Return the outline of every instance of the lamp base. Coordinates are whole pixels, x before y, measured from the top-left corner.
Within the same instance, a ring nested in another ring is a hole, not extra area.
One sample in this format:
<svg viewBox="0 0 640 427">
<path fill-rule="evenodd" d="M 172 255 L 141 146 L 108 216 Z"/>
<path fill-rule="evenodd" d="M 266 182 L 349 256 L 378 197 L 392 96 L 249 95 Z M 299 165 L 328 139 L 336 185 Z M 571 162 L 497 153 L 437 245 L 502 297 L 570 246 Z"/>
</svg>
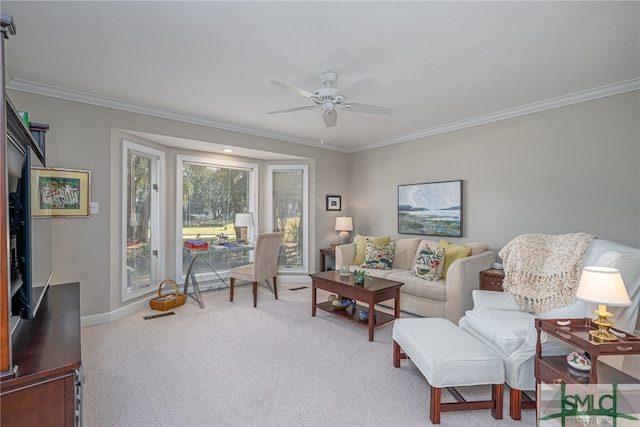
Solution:
<svg viewBox="0 0 640 427">
<path fill-rule="evenodd" d="M 607 342 L 616 341 L 619 339 L 608 330 L 614 324 L 606 318 L 613 315 L 604 309 L 604 311 L 600 310 L 594 310 L 594 313 L 598 315 L 598 318 L 592 319 L 592 323 L 597 326 L 598 326 L 598 330 L 590 330 L 589 333 L 593 340 L 599 342 Z"/>
<path fill-rule="evenodd" d="M 338 236 L 339 236 L 339 241 L 341 245 L 349 243 L 349 232 L 347 231 L 341 231 Z"/>
<path fill-rule="evenodd" d="M 236 228 L 235 226 L 236 232 L 236 241 L 239 243 L 247 243 L 248 241 L 248 227 L 244 226 L 237 226 Z"/>
</svg>

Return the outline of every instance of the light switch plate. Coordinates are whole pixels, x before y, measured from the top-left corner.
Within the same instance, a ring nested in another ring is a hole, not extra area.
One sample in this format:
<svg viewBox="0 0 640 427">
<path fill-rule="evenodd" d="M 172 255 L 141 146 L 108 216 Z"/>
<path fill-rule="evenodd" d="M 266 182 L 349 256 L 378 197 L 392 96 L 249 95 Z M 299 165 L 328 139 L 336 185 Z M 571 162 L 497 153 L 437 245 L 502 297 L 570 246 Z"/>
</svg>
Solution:
<svg viewBox="0 0 640 427">
<path fill-rule="evenodd" d="M 90 213 L 93 214 L 98 214 L 99 212 L 99 202 L 91 202 L 90 207 Z"/>
</svg>

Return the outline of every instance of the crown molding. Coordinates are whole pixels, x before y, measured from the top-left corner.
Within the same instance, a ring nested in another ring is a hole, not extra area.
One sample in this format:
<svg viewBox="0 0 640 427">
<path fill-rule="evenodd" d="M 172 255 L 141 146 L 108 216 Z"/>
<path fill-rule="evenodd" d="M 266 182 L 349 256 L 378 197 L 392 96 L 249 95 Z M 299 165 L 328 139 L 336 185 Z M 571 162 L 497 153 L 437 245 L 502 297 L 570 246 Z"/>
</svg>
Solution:
<svg viewBox="0 0 640 427">
<path fill-rule="evenodd" d="M 430 128 L 364 146 L 360 148 L 352 150 L 352 152 L 362 151 L 380 147 L 409 141 L 490 123 L 561 107 L 637 90 L 640 90 L 640 78 L 630 80 L 593 89 L 587 90 L 526 105 L 456 122 Z"/>
<path fill-rule="evenodd" d="M 203 118 L 127 102 L 118 99 L 100 96 L 31 82 L 13 78 L 7 85 L 8 89 L 42 95 L 87 104 L 157 117 L 229 131 L 265 138 L 323 148 L 346 152 L 345 149 L 327 144 L 320 145 L 315 141 L 292 137 L 229 124 Z"/>
<path fill-rule="evenodd" d="M 348 153 L 363 151 L 454 131 L 508 119 L 605 97 L 632 91 L 640 90 L 640 79 L 634 79 L 567 95 L 456 122 L 425 129 L 412 133 L 384 140 L 355 149 L 347 149 L 329 144 L 319 145 L 317 141 L 312 141 L 219 122 L 203 118 L 126 102 L 113 98 L 103 97 L 85 93 L 16 79 L 11 79 L 7 85 L 8 89 L 32 93 L 88 104 L 178 121 L 266 138 L 300 144 Z"/>
</svg>

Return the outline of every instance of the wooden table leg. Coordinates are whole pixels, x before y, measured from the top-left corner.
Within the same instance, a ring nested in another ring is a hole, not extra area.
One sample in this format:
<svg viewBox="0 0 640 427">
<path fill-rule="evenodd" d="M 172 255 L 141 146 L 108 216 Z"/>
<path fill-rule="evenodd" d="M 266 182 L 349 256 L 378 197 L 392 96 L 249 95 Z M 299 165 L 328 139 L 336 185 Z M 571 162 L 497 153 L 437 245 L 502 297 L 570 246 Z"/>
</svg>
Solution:
<svg viewBox="0 0 640 427">
<path fill-rule="evenodd" d="M 514 420 L 521 420 L 522 402 L 522 392 L 518 389 L 510 388 L 510 417 Z"/>
<path fill-rule="evenodd" d="M 440 416 L 441 392 L 441 388 L 431 386 L 430 391 L 430 419 L 433 424 L 440 424 Z"/>
<path fill-rule="evenodd" d="M 395 318 L 399 318 L 400 316 L 400 288 L 397 288 L 396 291 L 396 295 L 394 301 L 394 316 Z"/>
<path fill-rule="evenodd" d="M 492 410 L 492 414 L 493 418 L 498 419 L 503 419 L 503 400 L 504 384 L 492 384 L 492 399 L 494 403 L 494 406 Z"/>
<path fill-rule="evenodd" d="M 316 309 L 317 293 L 317 289 L 315 281 L 315 279 L 313 279 L 312 282 L 312 317 L 315 317 L 316 315 Z"/>
<path fill-rule="evenodd" d="M 375 319 L 375 310 L 374 312 L 375 305 L 373 296 L 371 296 L 369 303 L 369 314 L 368 321 L 369 337 L 369 341 L 374 341 Z"/>
</svg>

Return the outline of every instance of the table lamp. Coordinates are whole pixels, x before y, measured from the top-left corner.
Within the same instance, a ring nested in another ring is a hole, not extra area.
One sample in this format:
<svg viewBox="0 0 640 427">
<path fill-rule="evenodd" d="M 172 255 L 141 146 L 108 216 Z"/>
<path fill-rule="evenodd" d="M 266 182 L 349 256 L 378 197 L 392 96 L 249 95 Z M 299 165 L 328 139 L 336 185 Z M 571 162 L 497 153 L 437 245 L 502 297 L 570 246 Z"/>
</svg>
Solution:
<svg viewBox="0 0 640 427">
<path fill-rule="evenodd" d="M 349 242 L 349 231 L 353 231 L 353 224 L 352 217 L 342 216 L 344 217 L 337 217 L 335 224 L 335 230 L 340 231 L 339 238 L 340 244 L 345 244 Z"/>
<path fill-rule="evenodd" d="M 591 322 L 598 326 L 598 329 L 589 331 L 592 338 L 596 341 L 616 341 L 617 337 L 608 330 L 614 324 L 607 319 L 614 314 L 607 312 L 607 305 L 616 306 L 626 306 L 632 304 L 629 297 L 619 270 L 614 268 L 598 267 L 585 267 L 583 271 L 580 279 L 576 297 L 583 300 L 591 302 L 595 302 L 599 304 L 599 308 L 593 311 L 598 317 Z"/>
<path fill-rule="evenodd" d="M 238 242 L 248 242 L 249 233 L 248 232 L 249 227 L 253 225 L 253 217 L 252 213 L 236 213 L 234 225 L 236 230 L 236 237 Z"/>
</svg>

